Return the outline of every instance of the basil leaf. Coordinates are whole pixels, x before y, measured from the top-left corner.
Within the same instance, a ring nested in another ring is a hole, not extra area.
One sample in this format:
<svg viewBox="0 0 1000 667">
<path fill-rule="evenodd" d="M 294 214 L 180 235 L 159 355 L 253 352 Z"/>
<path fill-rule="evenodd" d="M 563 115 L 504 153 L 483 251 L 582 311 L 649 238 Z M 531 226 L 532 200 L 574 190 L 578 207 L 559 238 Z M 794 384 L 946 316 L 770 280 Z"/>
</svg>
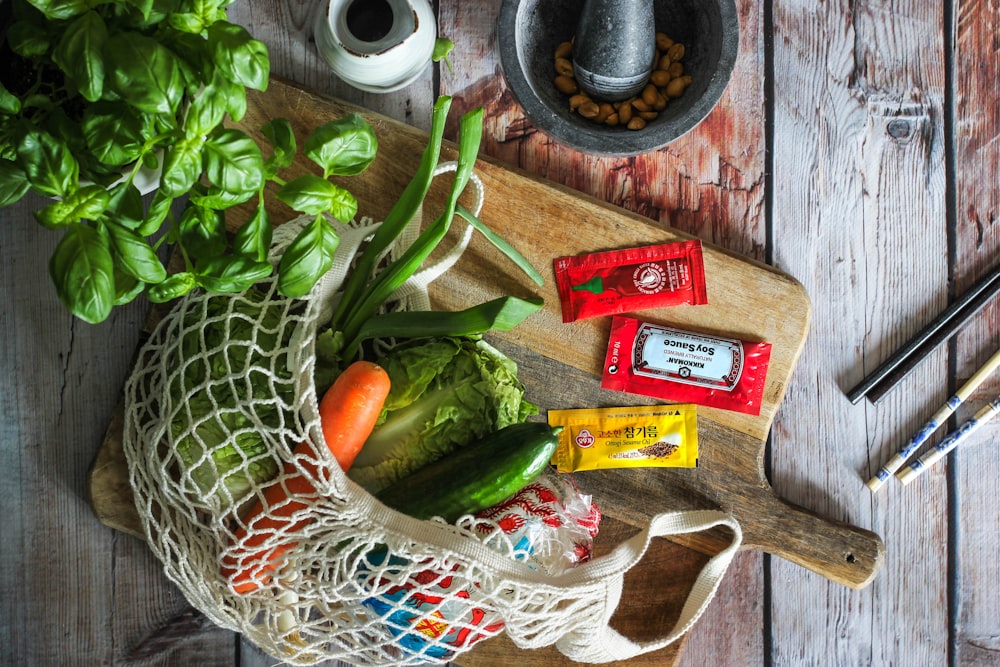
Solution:
<svg viewBox="0 0 1000 667">
<path fill-rule="evenodd" d="M 76 18 L 70 23 L 53 52 L 52 59 L 66 75 L 68 81 L 73 83 L 82 96 L 91 103 L 101 98 L 105 79 L 105 69 L 102 51 L 104 45 L 108 38 L 108 30 L 101 16 L 91 9 Z"/>
<path fill-rule="evenodd" d="M 37 222 L 48 229 L 54 230 L 69 226 L 73 221 L 70 219 L 69 208 L 63 201 L 59 200 L 50 203 L 41 209 L 37 210 L 33 214 Z"/>
<path fill-rule="evenodd" d="M 48 53 L 51 43 L 48 33 L 40 26 L 28 21 L 16 21 L 10 25 L 6 37 L 9 47 L 17 54 L 28 59 L 34 59 L 43 57 Z"/>
<path fill-rule="evenodd" d="M 145 283 L 159 283 L 166 279 L 167 272 L 156 253 L 145 238 L 130 230 L 115 224 L 108 224 L 107 228 L 110 236 L 116 268 Z"/>
<path fill-rule="evenodd" d="M 267 49 L 263 43 L 255 39 L 242 27 L 223 21 L 216 21 L 206 31 L 215 64 L 229 80 L 257 90 L 265 90 L 269 79 L 270 65 Z"/>
<path fill-rule="evenodd" d="M 198 136 L 203 137 L 207 135 L 222 123 L 226 113 L 228 104 L 228 97 L 226 93 L 218 84 L 220 77 L 215 76 L 212 82 L 202 88 L 194 98 L 191 103 L 184 122 L 185 132 L 190 136 Z"/>
<path fill-rule="evenodd" d="M 106 213 L 109 220 L 116 224 L 132 230 L 137 230 L 143 225 L 145 213 L 142 196 L 137 187 L 132 182 L 124 181 L 109 190 L 110 198 Z"/>
<path fill-rule="evenodd" d="M 196 278 L 198 285 L 211 292 L 226 293 L 241 292 L 249 288 L 255 283 L 266 278 L 271 275 L 273 268 L 270 263 L 260 261 L 244 256 L 226 256 L 213 259 L 200 265 Z"/>
<path fill-rule="evenodd" d="M 118 166 L 129 164 L 139 158 L 144 148 L 143 124 L 141 119 L 125 105 L 119 103 L 99 102 L 90 106 L 85 110 L 80 128 L 87 146 L 92 153 L 104 164 Z"/>
<path fill-rule="evenodd" d="M 258 205 L 250 219 L 237 229 L 233 241 L 233 249 L 235 253 L 249 257 L 258 261 L 266 261 L 272 240 L 273 232 L 273 225 L 269 214 L 263 205 Z"/>
<path fill-rule="evenodd" d="M 184 248 L 191 257 L 198 258 L 212 258 L 220 255 L 226 250 L 227 242 L 223 213 L 211 209 L 193 205 L 184 210 L 180 222 L 180 241 Z"/>
<path fill-rule="evenodd" d="M 313 174 L 306 174 L 290 181 L 281 187 L 276 194 L 277 198 L 294 209 L 305 213 L 315 215 L 328 211 L 337 219 L 346 222 L 351 220 L 357 212 L 357 201 L 349 191 Z"/>
<path fill-rule="evenodd" d="M 168 22 L 171 27 L 181 32 L 195 34 L 200 34 L 205 26 L 200 16 L 194 13 L 186 12 L 180 12 L 176 13 L 171 13 L 168 18 Z"/>
<path fill-rule="evenodd" d="M 125 0 L 126 4 L 139 11 L 140 15 L 147 21 L 150 17 L 151 13 L 155 3 L 155 0 Z"/>
<path fill-rule="evenodd" d="M 79 175 L 79 165 L 66 144 L 47 132 L 36 130 L 26 134 L 18 148 L 18 158 L 30 184 L 43 193 L 52 196 L 65 196 L 77 182 Z"/>
<path fill-rule="evenodd" d="M 357 114 L 351 114 L 316 128 L 307 139 L 303 147 L 304 153 L 324 170 L 325 175 L 356 175 L 365 170 L 374 160 L 378 146 L 377 138 L 369 123 Z"/>
<path fill-rule="evenodd" d="M 21 108 L 21 103 L 19 98 L 14 95 L 0 82 L 0 112 L 12 115 L 20 114 Z"/>
<path fill-rule="evenodd" d="M 302 230 L 285 251 L 279 263 L 279 294 L 293 298 L 304 296 L 330 268 L 340 239 L 331 225 L 323 217 L 318 217 Z"/>
<path fill-rule="evenodd" d="M 170 147 L 165 156 L 160 186 L 165 193 L 174 197 L 184 195 L 192 188 L 199 178 L 202 172 L 202 141 L 197 138 L 187 138 L 178 141 Z"/>
<path fill-rule="evenodd" d="M 69 227 L 57 247 L 49 262 L 49 270 L 60 299 L 72 314 L 89 323 L 103 322 L 111 312 L 115 296 L 113 273 L 113 262 L 107 234 L 85 224 L 76 224 Z"/>
<path fill-rule="evenodd" d="M 185 295 L 193 289 L 196 285 L 196 281 L 194 275 L 189 272 L 182 272 L 168 276 L 164 281 L 154 285 L 150 285 L 147 289 L 147 295 L 152 303 L 164 303 Z"/>
<path fill-rule="evenodd" d="M 143 236 L 150 236 L 156 233 L 160 228 L 170 212 L 174 199 L 161 187 L 154 193 L 153 198 L 142 224 L 136 231 Z"/>
<path fill-rule="evenodd" d="M 137 279 L 121 270 L 116 266 L 113 274 L 115 289 L 114 306 L 124 305 L 134 300 L 145 288 L 145 284 Z"/>
<path fill-rule="evenodd" d="M 87 0 L 31 0 L 31 4 L 45 15 L 48 19 L 64 19 L 71 18 L 88 10 L 89 6 Z"/>
<path fill-rule="evenodd" d="M 131 105 L 144 112 L 158 114 L 172 114 L 179 106 L 184 90 L 180 69 L 177 59 L 171 51 L 154 39 L 135 32 L 123 32 L 110 37 L 105 44 L 106 69 L 109 73 L 114 91 Z"/>
<path fill-rule="evenodd" d="M 103 215 L 110 202 L 110 194 L 100 185 L 91 184 L 80 188 L 69 195 L 63 200 L 53 202 L 36 213 L 36 219 L 44 226 L 51 229 L 62 227 L 85 220 L 97 220 Z"/>
<path fill-rule="evenodd" d="M 263 126 L 262 134 L 272 147 L 273 154 L 265 163 L 265 167 L 271 170 L 286 168 L 293 163 L 296 151 L 296 140 L 290 122 L 286 119 L 281 118 L 272 120 Z"/>
<path fill-rule="evenodd" d="M 195 189 L 190 194 L 190 202 L 199 206 L 219 210 L 224 210 L 245 202 L 252 198 L 257 192 L 248 190 L 244 192 L 228 192 L 215 187 L 203 188 L 196 185 Z"/>
<path fill-rule="evenodd" d="M 251 138 L 241 131 L 233 129 L 223 129 L 206 140 L 203 151 L 205 171 L 209 181 L 223 190 L 230 192 L 255 192 L 261 188 L 264 182 L 264 171 L 263 159 L 259 147 Z"/>
<path fill-rule="evenodd" d="M 227 103 L 227 110 L 233 121 L 238 122 L 245 116 L 247 109 L 247 102 L 246 87 L 237 83 L 229 82 L 225 89 L 228 91 L 225 96 Z"/>
<path fill-rule="evenodd" d="M 30 186 L 24 171 L 13 162 L 5 159 L 0 159 L 0 207 L 4 207 L 14 203 L 21 199 L 28 190 Z"/>
</svg>

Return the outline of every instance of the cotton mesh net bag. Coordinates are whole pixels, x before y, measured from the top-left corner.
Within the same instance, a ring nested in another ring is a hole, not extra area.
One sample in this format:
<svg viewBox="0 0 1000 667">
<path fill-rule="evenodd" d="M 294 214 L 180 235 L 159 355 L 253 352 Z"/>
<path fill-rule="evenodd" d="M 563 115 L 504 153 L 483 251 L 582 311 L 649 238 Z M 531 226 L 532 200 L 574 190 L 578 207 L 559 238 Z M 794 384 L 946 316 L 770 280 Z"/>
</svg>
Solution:
<svg viewBox="0 0 1000 667">
<path fill-rule="evenodd" d="M 274 277 L 239 295 L 190 293 L 160 322 L 143 349 L 127 385 L 123 443 L 139 515 L 150 547 L 189 602 L 219 626 L 234 630 L 280 661 L 301 666 L 335 658 L 357 665 L 411 665 L 451 661 L 480 640 L 504 631 L 519 648 L 532 649 L 553 645 L 573 660 L 598 663 L 624 659 L 666 646 L 687 631 L 705 609 L 740 544 L 740 526 L 728 515 L 714 510 L 657 514 L 648 526 L 604 556 L 567 568 L 542 567 L 523 555 L 498 523 L 487 517 L 464 517 L 452 525 L 439 520 L 421 521 L 389 509 L 344 475 L 324 443 L 314 382 L 316 333 L 328 314 L 354 256 L 374 227 L 367 220 L 343 232 L 334 267 L 304 299 L 280 297 Z M 621 594 L 623 575 L 641 559 L 652 538 L 698 531 L 728 525 L 733 543 L 709 560 L 695 582 L 675 627 L 658 640 L 638 643 L 623 636 L 608 626 Z M 472 235 L 470 227 L 450 253 L 412 278 L 396 295 L 397 308 L 429 309 L 426 285 L 456 261 Z M 241 515 L 255 502 L 262 503 L 274 529 L 262 535 L 241 531 Z M 304 221 L 289 222 L 275 229 L 271 258 L 276 263 Z M 268 567 L 247 579 L 229 566 L 248 554 L 267 554 Z M 403 234 L 391 252 L 399 253 L 416 233 Z M 482 201 L 482 184 L 474 178 L 477 213 Z M 410 227 L 419 228 L 419 214 Z"/>
</svg>

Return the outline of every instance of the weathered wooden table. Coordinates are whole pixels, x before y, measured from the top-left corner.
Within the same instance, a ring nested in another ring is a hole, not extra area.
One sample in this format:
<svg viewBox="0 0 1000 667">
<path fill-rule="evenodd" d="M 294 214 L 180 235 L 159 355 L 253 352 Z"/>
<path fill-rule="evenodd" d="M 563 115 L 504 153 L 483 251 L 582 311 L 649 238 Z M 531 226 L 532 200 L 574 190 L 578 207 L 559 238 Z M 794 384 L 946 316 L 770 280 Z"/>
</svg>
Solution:
<svg viewBox="0 0 1000 667">
<path fill-rule="evenodd" d="M 486 108 L 484 154 L 685 232 L 773 266 L 802 282 L 812 301 L 811 330 L 774 422 L 765 461 L 776 493 L 820 514 L 871 529 L 885 540 L 885 565 L 872 584 L 858 592 L 781 559 L 750 550 L 739 553 L 715 601 L 684 644 L 680 665 L 1000 665 L 997 474 L 996 426 L 987 426 L 946 462 L 905 488 L 895 483 L 873 497 L 863 482 L 996 347 L 997 314 L 992 304 L 877 405 L 849 403 L 843 393 L 995 264 L 997 196 L 990 187 L 1000 156 L 1000 119 L 994 111 L 1000 65 L 994 44 L 1000 12 L 986 3 L 830 4 L 740 1 L 741 45 L 734 77 L 720 105 L 695 131 L 659 151 L 631 159 L 601 159 L 566 150 L 532 128 L 505 87 L 499 69 L 495 27 L 500 1 L 462 2 L 438 2 L 439 31 L 457 42 L 451 69 L 438 67 L 401 92 L 382 96 L 358 92 L 337 81 L 320 62 L 310 39 L 313 2 L 237 2 L 229 14 L 269 45 L 275 74 L 426 130 L 436 95 L 454 95 L 457 106 Z M 139 664 L 129 653 L 138 641 L 187 607 L 142 542 L 99 524 L 88 502 L 88 472 L 119 398 L 147 312 L 142 303 L 120 310 L 99 327 L 72 320 L 57 301 L 44 268 L 56 241 L 31 219 L 32 199 L 0 212 L 2 371 L 0 469 L 2 631 L 0 665 Z M 178 623 L 144 664 L 265 665 L 274 662 L 226 632 L 194 620 Z M 958 412 L 963 419 L 1000 390 L 993 377 Z"/>
</svg>

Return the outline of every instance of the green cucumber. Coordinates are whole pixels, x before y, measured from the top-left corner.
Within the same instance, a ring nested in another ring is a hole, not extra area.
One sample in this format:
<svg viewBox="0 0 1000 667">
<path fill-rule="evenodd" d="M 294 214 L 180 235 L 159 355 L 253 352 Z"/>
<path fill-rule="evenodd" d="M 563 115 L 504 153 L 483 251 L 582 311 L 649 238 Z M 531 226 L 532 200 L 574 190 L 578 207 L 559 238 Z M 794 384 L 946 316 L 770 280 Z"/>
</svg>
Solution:
<svg viewBox="0 0 1000 667">
<path fill-rule="evenodd" d="M 433 462 L 377 493 L 376 497 L 387 506 L 419 519 L 440 517 L 451 523 L 465 514 L 472 514 L 505 500 L 534 480 L 545 470 L 556 448 L 561 427 L 554 428 L 540 422 L 525 422 L 510 425 Z"/>
</svg>

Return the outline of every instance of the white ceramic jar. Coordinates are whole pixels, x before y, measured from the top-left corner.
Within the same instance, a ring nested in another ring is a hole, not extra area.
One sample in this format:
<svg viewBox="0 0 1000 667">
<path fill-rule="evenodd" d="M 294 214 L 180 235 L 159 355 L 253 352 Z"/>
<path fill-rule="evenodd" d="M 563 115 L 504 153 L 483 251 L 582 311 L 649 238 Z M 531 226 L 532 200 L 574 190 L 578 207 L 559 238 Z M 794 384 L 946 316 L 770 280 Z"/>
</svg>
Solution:
<svg viewBox="0 0 1000 667">
<path fill-rule="evenodd" d="M 315 27 L 315 41 L 320 54 L 338 77 L 354 87 L 371 92 L 391 92 L 412 83 L 430 65 L 437 34 L 436 19 L 429 0 L 329 0 L 320 6 Z"/>
</svg>

